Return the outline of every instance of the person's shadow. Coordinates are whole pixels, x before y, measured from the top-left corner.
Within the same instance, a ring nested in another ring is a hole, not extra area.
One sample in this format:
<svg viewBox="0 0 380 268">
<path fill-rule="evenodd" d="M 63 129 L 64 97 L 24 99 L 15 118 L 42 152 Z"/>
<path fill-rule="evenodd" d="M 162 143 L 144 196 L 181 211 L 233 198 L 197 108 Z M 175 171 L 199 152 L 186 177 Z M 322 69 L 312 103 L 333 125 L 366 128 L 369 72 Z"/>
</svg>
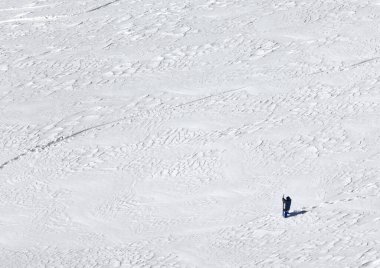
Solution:
<svg viewBox="0 0 380 268">
<path fill-rule="evenodd" d="M 307 211 L 305 210 L 299 210 L 301 211 L 296 210 L 292 212 L 290 212 L 288 213 L 288 217 L 292 217 L 303 214 L 307 213 Z"/>
</svg>

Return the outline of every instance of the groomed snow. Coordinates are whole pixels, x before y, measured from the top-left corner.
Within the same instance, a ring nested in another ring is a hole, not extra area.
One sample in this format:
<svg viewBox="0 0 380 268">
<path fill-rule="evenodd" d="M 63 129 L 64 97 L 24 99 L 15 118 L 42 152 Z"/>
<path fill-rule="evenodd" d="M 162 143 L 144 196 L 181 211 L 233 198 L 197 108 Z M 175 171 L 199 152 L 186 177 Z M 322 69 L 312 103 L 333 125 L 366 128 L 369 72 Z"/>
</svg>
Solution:
<svg viewBox="0 0 380 268">
<path fill-rule="evenodd" d="M 192 1 L 170 0 L 1 0 L 0 5 L 0 267 L 373 267 L 380 266 L 380 1 L 350 0 L 196 0 Z M 281 217 L 281 196 L 291 195 L 293 216 L 286 219 Z"/>
</svg>

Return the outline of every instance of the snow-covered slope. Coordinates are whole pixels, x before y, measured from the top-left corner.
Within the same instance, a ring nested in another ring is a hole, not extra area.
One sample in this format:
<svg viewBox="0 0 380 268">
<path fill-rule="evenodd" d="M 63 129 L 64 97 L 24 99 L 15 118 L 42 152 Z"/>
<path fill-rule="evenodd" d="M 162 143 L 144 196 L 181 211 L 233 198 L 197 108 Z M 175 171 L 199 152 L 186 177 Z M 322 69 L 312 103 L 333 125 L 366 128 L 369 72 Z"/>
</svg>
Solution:
<svg viewBox="0 0 380 268">
<path fill-rule="evenodd" d="M 334 267 L 380 267 L 380 1 L 342 0 L 291 1 L 279 0 L 211 0 L 207 1 L 105 0 L 48 0 L 20 1 L 1 0 L 0 9 L 0 267 Z M 286 219 L 281 217 L 281 196 L 291 195 L 293 216 Z"/>
</svg>

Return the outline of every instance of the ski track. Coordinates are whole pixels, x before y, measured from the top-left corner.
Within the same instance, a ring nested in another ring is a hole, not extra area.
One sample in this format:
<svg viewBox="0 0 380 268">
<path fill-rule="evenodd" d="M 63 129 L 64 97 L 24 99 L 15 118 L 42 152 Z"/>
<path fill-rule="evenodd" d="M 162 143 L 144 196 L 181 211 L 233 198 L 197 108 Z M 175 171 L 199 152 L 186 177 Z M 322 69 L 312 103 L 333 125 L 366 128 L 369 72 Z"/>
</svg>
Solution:
<svg viewBox="0 0 380 268">
<path fill-rule="evenodd" d="M 109 2 L 94 8 L 87 11 L 87 13 L 93 12 L 99 10 L 115 3 L 119 2 L 121 0 L 116 0 Z"/>
<path fill-rule="evenodd" d="M 0 233 L 0 262 L 3 267 L 329 267 L 378 267 L 380 263 L 379 137 L 380 107 L 379 78 L 380 4 L 369 1 L 248 1 L 244 0 L 176 1 L 56 1 L 7 1 L 0 2 Z M 282 193 L 293 197 L 292 209 L 304 212 L 283 220 L 280 211 Z"/>
</svg>

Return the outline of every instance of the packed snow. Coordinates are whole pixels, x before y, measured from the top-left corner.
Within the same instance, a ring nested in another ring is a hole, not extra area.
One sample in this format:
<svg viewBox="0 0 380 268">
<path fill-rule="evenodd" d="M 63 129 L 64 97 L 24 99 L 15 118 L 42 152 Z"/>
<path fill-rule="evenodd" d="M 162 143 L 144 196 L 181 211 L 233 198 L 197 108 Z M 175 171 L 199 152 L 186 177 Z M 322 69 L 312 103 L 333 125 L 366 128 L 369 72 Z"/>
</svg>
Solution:
<svg viewBox="0 0 380 268">
<path fill-rule="evenodd" d="M 380 266 L 380 0 L 192 0 L 1 0 L 0 9 L 0 267 L 373 267 Z M 282 195 L 292 197 L 290 218 L 282 218 Z"/>
</svg>

